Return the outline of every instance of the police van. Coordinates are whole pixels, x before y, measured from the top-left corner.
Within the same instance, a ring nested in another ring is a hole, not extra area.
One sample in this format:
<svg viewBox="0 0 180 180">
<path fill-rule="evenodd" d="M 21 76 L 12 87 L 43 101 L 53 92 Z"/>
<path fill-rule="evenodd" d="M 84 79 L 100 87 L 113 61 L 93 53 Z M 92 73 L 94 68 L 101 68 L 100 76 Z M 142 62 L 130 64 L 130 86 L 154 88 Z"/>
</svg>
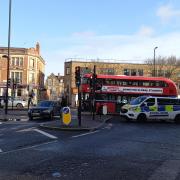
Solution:
<svg viewBox="0 0 180 180">
<path fill-rule="evenodd" d="M 135 99 L 133 99 L 130 103 L 125 105 L 121 107 L 120 115 L 124 116 L 128 119 L 130 120 L 130 119 L 138 121 L 144 121 L 153 119 L 162 120 L 172 120 L 178 123 L 179 121 L 180 123 L 180 99 L 171 97 L 163 97 L 145 96 L 140 96 Z"/>
</svg>

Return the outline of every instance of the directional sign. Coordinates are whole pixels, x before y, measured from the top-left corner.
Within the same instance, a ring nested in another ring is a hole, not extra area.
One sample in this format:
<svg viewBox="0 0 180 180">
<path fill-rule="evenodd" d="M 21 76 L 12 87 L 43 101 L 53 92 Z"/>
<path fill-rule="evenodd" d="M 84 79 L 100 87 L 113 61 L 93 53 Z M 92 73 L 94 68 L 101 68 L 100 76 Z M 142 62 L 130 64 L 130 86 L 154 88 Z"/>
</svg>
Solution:
<svg viewBox="0 0 180 180">
<path fill-rule="evenodd" d="M 63 107 L 63 113 L 66 114 L 70 113 L 70 108 L 68 107 Z"/>
</svg>

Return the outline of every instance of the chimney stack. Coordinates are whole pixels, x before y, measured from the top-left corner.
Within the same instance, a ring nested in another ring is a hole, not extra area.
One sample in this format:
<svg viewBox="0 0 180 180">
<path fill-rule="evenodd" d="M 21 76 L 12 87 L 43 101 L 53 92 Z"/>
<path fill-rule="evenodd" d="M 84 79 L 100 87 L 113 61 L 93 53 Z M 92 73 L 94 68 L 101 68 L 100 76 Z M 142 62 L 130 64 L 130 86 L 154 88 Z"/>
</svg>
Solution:
<svg viewBox="0 0 180 180">
<path fill-rule="evenodd" d="M 40 46 L 38 41 L 36 44 L 36 50 L 38 54 L 39 56 L 40 54 Z"/>
</svg>

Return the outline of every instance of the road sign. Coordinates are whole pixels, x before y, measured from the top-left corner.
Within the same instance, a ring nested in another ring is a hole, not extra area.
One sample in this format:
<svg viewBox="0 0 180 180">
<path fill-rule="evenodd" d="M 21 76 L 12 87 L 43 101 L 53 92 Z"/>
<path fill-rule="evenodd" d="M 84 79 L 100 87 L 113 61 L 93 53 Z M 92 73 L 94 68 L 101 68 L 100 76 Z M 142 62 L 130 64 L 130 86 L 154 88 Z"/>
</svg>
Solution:
<svg viewBox="0 0 180 180">
<path fill-rule="evenodd" d="M 71 122 L 71 115 L 70 108 L 68 107 L 63 107 L 62 112 L 62 118 L 63 122 L 65 125 L 69 125 Z"/>
</svg>

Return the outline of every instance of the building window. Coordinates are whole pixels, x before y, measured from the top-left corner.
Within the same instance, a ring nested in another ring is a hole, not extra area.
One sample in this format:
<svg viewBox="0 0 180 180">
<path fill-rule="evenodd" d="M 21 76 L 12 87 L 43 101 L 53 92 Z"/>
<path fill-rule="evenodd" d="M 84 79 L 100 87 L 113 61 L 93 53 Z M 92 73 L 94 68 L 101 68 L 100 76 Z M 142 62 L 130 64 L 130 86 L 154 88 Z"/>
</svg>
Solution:
<svg viewBox="0 0 180 180">
<path fill-rule="evenodd" d="M 158 76 L 164 76 L 164 70 L 158 70 Z"/>
<path fill-rule="evenodd" d="M 22 67 L 23 65 L 23 57 L 12 57 L 10 63 L 12 66 L 17 66 Z"/>
<path fill-rule="evenodd" d="M 22 92 L 21 89 L 17 89 L 17 96 L 22 96 Z"/>
<path fill-rule="evenodd" d="M 30 59 L 30 68 L 35 68 L 35 59 L 31 58 Z"/>
<path fill-rule="evenodd" d="M 138 69 L 138 74 L 139 76 L 143 76 L 143 69 Z"/>
<path fill-rule="evenodd" d="M 48 79 L 48 86 L 52 86 L 52 79 Z"/>
<path fill-rule="evenodd" d="M 136 69 L 131 69 L 131 76 L 136 76 L 137 74 L 137 73 Z"/>
<path fill-rule="evenodd" d="M 124 69 L 124 75 L 130 76 L 128 75 L 130 75 L 130 70 L 128 69 Z"/>
<path fill-rule="evenodd" d="M 66 70 L 66 75 L 70 75 L 70 67 L 67 67 Z"/>
<path fill-rule="evenodd" d="M 12 78 L 15 82 L 22 83 L 22 72 L 11 72 L 11 80 Z"/>
<path fill-rule="evenodd" d="M 171 74 L 169 70 L 165 70 L 164 74 L 166 78 L 167 76 L 169 78 Z"/>
<path fill-rule="evenodd" d="M 101 69 L 100 70 L 100 74 L 110 75 L 114 75 L 115 73 L 113 68 L 103 68 Z"/>
<path fill-rule="evenodd" d="M 30 73 L 29 76 L 29 83 L 34 83 L 35 82 L 35 78 L 34 73 Z"/>
</svg>

